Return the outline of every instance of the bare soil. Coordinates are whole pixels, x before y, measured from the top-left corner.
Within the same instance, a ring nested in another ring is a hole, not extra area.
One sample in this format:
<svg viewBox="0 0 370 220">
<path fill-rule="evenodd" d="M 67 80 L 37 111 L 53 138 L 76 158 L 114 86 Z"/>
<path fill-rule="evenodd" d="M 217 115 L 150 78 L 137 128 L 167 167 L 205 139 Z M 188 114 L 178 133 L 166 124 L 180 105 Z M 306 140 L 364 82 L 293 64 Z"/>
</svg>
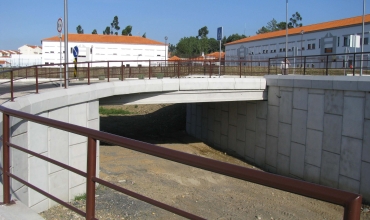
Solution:
<svg viewBox="0 0 370 220">
<path fill-rule="evenodd" d="M 342 219 L 343 211 L 342 207 L 289 193 L 243 181 L 158 158 L 116 146 L 112 146 L 102 143 L 100 150 L 100 178 L 146 196 L 200 216 L 207 219 Z M 101 116 L 101 130 L 155 144 L 160 146 L 255 169 L 258 168 L 210 147 L 185 133 L 185 105 L 181 104 L 169 105 L 108 106 L 114 108 L 122 108 L 133 113 L 129 115 Z M 178 216 L 128 196 L 113 191 L 100 185 L 96 191 L 96 217 L 100 219 L 183 219 Z M 62 206 L 58 206 L 40 214 L 46 219 L 85 219 Z M 70 202 L 75 206 L 85 212 L 85 200 Z M 364 205 L 361 219 L 370 219 L 369 207 Z"/>
</svg>

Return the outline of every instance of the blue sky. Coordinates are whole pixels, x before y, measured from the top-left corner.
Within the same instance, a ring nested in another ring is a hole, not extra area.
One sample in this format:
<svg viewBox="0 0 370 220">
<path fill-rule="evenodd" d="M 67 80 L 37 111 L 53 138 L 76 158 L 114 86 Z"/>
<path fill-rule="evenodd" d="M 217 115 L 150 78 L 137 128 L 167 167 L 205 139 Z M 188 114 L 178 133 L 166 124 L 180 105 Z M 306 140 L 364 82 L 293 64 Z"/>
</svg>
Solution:
<svg viewBox="0 0 370 220">
<path fill-rule="evenodd" d="M 208 36 L 216 38 L 217 27 L 223 26 L 225 37 L 235 33 L 250 35 L 255 35 L 256 31 L 274 18 L 279 22 L 285 20 L 285 14 L 286 0 L 174 0 L 68 0 L 69 28 L 69 33 L 76 33 L 76 27 L 80 24 L 86 33 L 90 33 L 96 28 L 99 34 L 113 21 L 113 16 L 118 16 L 121 30 L 128 25 L 133 25 L 132 34 L 141 36 L 146 33 L 147 38 L 164 42 L 164 37 L 168 36 L 168 42 L 175 45 L 183 37 L 196 36 L 200 27 L 207 26 L 210 32 Z M 0 9 L 0 49 L 16 49 L 24 44 L 41 45 L 42 39 L 57 35 L 56 24 L 59 17 L 64 18 L 64 0 L 3 0 Z M 302 15 L 302 24 L 306 25 L 362 15 L 363 0 L 289 0 L 288 7 L 288 18 L 297 11 Z M 370 1 L 367 1 L 366 13 L 370 13 Z"/>
</svg>

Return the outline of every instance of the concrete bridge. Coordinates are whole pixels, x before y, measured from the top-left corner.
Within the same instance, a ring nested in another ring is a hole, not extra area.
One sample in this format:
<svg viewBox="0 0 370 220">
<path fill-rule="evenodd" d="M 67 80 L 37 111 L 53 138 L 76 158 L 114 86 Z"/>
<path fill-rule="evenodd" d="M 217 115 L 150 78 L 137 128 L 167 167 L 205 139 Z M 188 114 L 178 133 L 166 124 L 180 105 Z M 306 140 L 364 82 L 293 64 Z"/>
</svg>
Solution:
<svg viewBox="0 0 370 220">
<path fill-rule="evenodd" d="M 267 76 L 263 77 L 229 78 L 187 78 L 139 80 L 128 80 L 94 84 L 87 86 L 71 87 L 67 89 L 58 89 L 18 98 L 13 102 L 3 103 L 5 107 L 94 129 L 99 129 L 99 104 L 142 104 L 165 103 L 187 103 L 187 132 L 217 148 L 233 153 L 271 172 L 357 193 L 361 193 L 366 200 L 370 200 L 370 179 L 366 172 L 370 167 L 370 80 L 365 77 L 291 76 Z M 86 137 L 68 133 L 41 125 L 12 118 L 11 123 L 12 127 L 11 138 L 14 143 L 85 171 L 86 167 Z M 48 192 L 53 192 L 64 201 L 68 201 L 85 191 L 86 185 L 84 179 L 63 169 L 26 155 L 14 151 L 12 155 L 12 172 Z M 38 212 L 46 210 L 56 203 L 13 180 L 12 185 L 13 195 L 25 204 Z"/>
</svg>

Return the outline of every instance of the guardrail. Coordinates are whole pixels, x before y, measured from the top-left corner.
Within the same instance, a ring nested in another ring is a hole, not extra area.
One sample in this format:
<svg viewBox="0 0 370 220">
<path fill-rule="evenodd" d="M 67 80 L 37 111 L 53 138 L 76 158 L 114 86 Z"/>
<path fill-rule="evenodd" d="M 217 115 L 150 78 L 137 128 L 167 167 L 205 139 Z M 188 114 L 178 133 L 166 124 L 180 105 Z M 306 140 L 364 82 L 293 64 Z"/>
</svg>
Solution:
<svg viewBox="0 0 370 220">
<path fill-rule="evenodd" d="M 360 195 L 331 188 L 302 181 L 269 173 L 255 170 L 214 160 L 165 148 L 150 144 L 75 125 L 38 116 L 6 108 L 0 105 L 0 110 L 3 114 L 3 132 L 2 136 L 3 148 L 3 162 L 2 166 L 3 180 L 3 200 L 5 204 L 11 204 L 10 183 L 10 177 L 79 214 L 87 219 L 95 219 L 95 183 L 98 183 L 122 193 L 126 194 L 135 198 L 189 219 L 203 219 L 203 218 L 136 193 L 113 184 L 96 177 L 96 166 L 97 140 L 106 142 L 150 155 L 217 173 L 243 180 L 301 195 L 339 205 L 344 207 L 344 215 L 343 219 L 349 220 L 360 219 L 362 197 Z M 10 142 L 10 116 L 25 120 L 81 135 L 87 137 L 87 172 L 83 172 L 72 167 L 26 149 Z M 9 158 L 10 147 L 44 160 L 64 168 L 86 178 L 86 213 L 80 210 L 48 193 L 20 178 L 10 172 L 10 156 Z"/>
</svg>

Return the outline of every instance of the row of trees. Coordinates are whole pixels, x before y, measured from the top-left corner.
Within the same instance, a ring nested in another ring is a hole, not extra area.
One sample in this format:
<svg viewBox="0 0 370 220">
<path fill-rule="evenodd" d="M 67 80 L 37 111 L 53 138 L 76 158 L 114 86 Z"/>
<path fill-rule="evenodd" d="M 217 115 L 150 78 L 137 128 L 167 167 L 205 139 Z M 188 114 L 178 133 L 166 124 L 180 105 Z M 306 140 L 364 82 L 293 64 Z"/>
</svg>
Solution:
<svg viewBox="0 0 370 220">
<path fill-rule="evenodd" d="M 258 34 L 276 31 L 278 30 L 282 30 L 286 29 L 286 22 L 277 22 L 274 18 L 269 22 L 268 21 L 267 26 L 264 26 L 255 33 Z M 288 23 L 288 28 L 302 27 L 302 23 L 299 22 L 302 21 L 302 17 L 301 17 L 300 13 L 296 12 L 296 13 L 292 15 L 292 16 L 289 20 L 291 21 L 289 22 Z"/>
<path fill-rule="evenodd" d="M 107 26 L 103 32 L 104 35 L 116 35 L 120 34 L 117 32 L 121 29 L 119 25 L 119 21 L 118 16 L 114 16 L 113 20 L 110 25 L 111 26 Z M 132 28 L 134 28 L 130 25 L 128 25 L 122 30 L 121 35 L 128 36 L 132 36 Z M 78 25 L 76 28 L 78 34 L 84 34 L 84 31 L 81 25 Z M 95 28 L 92 32 L 92 34 L 98 34 L 97 30 Z M 142 37 L 145 37 L 146 39 L 146 33 L 144 33 Z"/>
</svg>

